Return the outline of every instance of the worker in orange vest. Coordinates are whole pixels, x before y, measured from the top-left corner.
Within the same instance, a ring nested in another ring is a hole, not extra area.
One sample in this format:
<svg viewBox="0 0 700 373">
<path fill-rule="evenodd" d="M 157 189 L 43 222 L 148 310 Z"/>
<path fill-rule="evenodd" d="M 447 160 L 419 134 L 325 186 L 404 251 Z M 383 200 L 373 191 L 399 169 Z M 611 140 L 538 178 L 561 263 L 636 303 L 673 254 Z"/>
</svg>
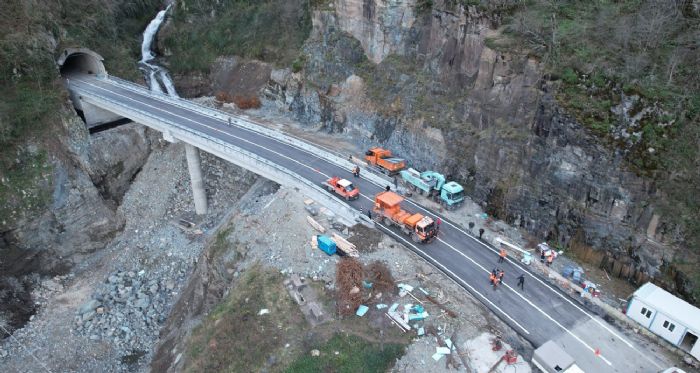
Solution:
<svg viewBox="0 0 700 373">
<path fill-rule="evenodd" d="M 547 260 L 546 265 L 549 267 L 551 264 L 554 258 L 554 254 L 553 253 L 549 253 L 551 254 L 547 257 Z"/>
<path fill-rule="evenodd" d="M 507 254 L 506 250 L 502 248 L 500 251 L 499 256 L 498 263 L 503 263 L 507 255 Z"/>
<path fill-rule="evenodd" d="M 495 280 L 496 282 L 497 277 L 495 273 L 495 271 L 491 273 L 490 273 L 489 277 L 491 285 L 492 284 L 494 284 Z"/>
</svg>

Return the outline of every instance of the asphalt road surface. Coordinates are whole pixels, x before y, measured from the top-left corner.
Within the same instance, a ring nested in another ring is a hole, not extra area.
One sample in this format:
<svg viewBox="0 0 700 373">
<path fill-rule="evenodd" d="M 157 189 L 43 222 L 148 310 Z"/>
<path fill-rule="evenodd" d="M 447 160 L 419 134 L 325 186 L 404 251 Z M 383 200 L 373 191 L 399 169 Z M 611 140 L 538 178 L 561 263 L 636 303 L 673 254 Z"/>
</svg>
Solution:
<svg viewBox="0 0 700 373">
<path fill-rule="evenodd" d="M 518 262 L 508 258 L 506 263 L 497 265 L 506 272 L 503 285 L 494 291 L 488 280 L 488 274 L 497 264 L 498 255 L 494 249 L 463 230 L 441 215 L 442 223 L 438 239 L 428 244 L 415 244 L 396 229 L 378 225 L 379 229 L 392 236 L 444 272 L 478 299 L 495 314 L 537 347 L 550 339 L 558 342 L 585 372 L 657 372 L 663 369 L 662 360 L 628 339 L 618 330 L 563 293 L 554 288 Z M 197 111 L 175 105 L 166 98 L 152 94 L 145 87 L 141 93 L 120 87 L 106 79 L 75 76 L 70 79 L 71 89 L 80 91 L 82 95 L 94 95 L 116 101 L 127 107 L 147 111 L 165 119 L 230 143 L 281 165 L 307 179 L 320 184 L 333 175 L 351 179 L 360 189 L 362 196 L 358 200 L 347 202 L 354 208 L 366 211 L 372 207 L 373 196 L 384 189 L 367 180 L 353 178 L 351 172 L 311 153 L 241 127 L 231 126 L 225 121 Z M 440 215 L 408 200 L 404 203 L 404 209 L 436 217 Z M 516 277 L 525 273 L 525 290 L 516 289 Z"/>
</svg>

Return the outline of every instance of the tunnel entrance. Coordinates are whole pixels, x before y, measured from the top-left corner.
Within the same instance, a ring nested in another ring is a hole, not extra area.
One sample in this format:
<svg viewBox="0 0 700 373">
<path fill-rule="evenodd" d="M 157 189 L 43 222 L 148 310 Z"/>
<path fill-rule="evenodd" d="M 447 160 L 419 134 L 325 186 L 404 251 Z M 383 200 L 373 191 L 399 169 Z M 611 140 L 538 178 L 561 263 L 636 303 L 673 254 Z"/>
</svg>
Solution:
<svg viewBox="0 0 700 373">
<path fill-rule="evenodd" d="M 84 101 L 82 96 L 76 93 L 71 89 L 78 77 L 83 77 L 90 76 L 100 78 L 104 78 L 108 76 L 103 61 L 103 57 L 91 50 L 84 48 L 65 48 L 56 61 L 76 112 L 86 124 L 91 134 L 107 130 L 129 122 L 129 120 Z"/>
<path fill-rule="evenodd" d="M 60 71 L 62 77 L 67 78 L 72 75 L 78 74 L 82 74 L 102 76 L 106 76 L 107 73 L 103 63 L 104 58 L 95 52 L 85 48 L 66 48 L 61 54 L 57 61 Z"/>
</svg>

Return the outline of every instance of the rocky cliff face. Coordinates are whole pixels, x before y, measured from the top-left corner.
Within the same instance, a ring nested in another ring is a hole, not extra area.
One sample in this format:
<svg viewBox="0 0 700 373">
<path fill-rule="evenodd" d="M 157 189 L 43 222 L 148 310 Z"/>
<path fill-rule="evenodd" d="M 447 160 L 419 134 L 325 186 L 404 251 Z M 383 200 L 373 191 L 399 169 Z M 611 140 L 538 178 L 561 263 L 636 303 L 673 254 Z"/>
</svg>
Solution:
<svg viewBox="0 0 700 373">
<path fill-rule="evenodd" d="M 273 71 L 267 93 L 280 107 L 291 110 L 304 122 L 327 131 L 346 134 L 364 147 L 381 144 L 408 160 L 415 168 L 440 170 L 466 185 L 470 197 L 486 205 L 491 214 L 523 228 L 541 239 L 547 238 L 565 245 L 583 245 L 605 250 L 638 270 L 654 275 L 666 259 L 686 253 L 673 245 L 681 241 L 680 231 L 655 210 L 653 201 L 661 197 L 653 183 L 627 171 L 621 154 L 604 145 L 558 106 L 556 100 L 557 82 L 545 79 L 540 61 L 523 54 L 499 52 L 488 47 L 489 41 L 499 37 L 494 20 L 481 14 L 474 8 L 458 8 L 450 2 L 435 1 L 431 10 L 424 10 L 413 1 L 355 0 L 335 0 L 324 10 L 314 11 L 312 35 L 305 45 L 306 66 L 299 74 L 286 70 Z M 689 283 L 678 283 L 681 294 L 690 295 Z"/>
<path fill-rule="evenodd" d="M 57 116 L 61 123 L 61 134 L 49 142 L 47 153 L 51 171 L 48 208 L 36 214 L 28 214 L 11 223 L 3 221 L 0 239 L 0 297 L 5 306 L 0 308 L 0 319 L 6 319 L 11 329 L 21 326 L 33 312 L 33 302 L 30 295 L 36 276 L 63 274 L 82 258 L 106 246 L 124 225 L 124 220 L 117 212 L 116 208 L 134 175 L 139 171 L 150 152 L 150 141 L 144 129 L 137 125 L 126 126 L 91 136 L 82 121 L 71 109 L 65 108 Z"/>
</svg>

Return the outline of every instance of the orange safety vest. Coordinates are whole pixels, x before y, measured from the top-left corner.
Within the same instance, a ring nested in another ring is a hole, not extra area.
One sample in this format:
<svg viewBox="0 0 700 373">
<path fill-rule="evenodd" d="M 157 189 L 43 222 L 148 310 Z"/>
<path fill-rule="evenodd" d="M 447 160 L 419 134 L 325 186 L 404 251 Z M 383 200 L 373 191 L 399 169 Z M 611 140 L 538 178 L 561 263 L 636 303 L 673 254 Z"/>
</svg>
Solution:
<svg viewBox="0 0 700 373">
<path fill-rule="evenodd" d="M 497 277 L 492 274 L 490 274 L 490 280 L 491 282 L 495 282 L 496 278 Z"/>
<path fill-rule="evenodd" d="M 502 256 L 504 259 L 507 255 L 506 251 L 503 249 L 501 249 L 499 254 L 501 258 Z"/>
<path fill-rule="evenodd" d="M 549 254 L 551 255 L 547 257 L 547 261 L 548 263 L 552 263 L 553 259 L 554 259 L 554 255 L 553 254 Z"/>
</svg>

